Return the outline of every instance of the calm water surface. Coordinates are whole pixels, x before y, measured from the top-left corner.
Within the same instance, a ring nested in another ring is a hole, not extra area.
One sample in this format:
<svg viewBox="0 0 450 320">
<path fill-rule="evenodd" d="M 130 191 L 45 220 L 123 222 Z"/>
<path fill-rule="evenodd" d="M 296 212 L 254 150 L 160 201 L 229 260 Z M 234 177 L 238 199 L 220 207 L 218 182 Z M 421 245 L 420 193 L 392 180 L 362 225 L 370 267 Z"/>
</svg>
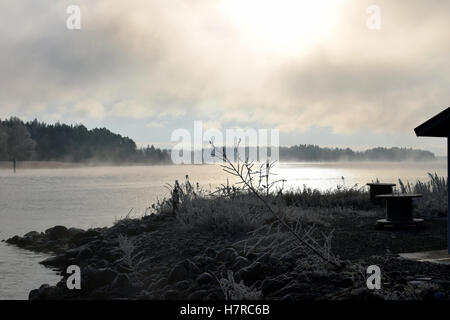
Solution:
<svg viewBox="0 0 450 320">
<path fill-rule="evenodd" d="M 191 182 L 199 182 L 202 187 L 214 190 L 216 186 L 226 182 L 229 177 L 219 166 L 185 166 L 94 167 L 66 169 L 23 169 L 14 174 L 8 170 L 0 170 L 0 241 L 17 234 L 22 235 L 32 230 L 42 231 L 55 225 L 84 228 L 110 226 L 115 220 L 125 216 L 132 209 L 132 216 L 139 216 L 159 198 L 166 196 L 168 192 L 163 185 L 173 182 L 177 179 L 183 181 L 188 174 Z M 276 166 L 277 179 L 286 179 L 285 188 L 296 188 L 304 185 L 322 190 L 344 185 L 348 187 L 357 184 L 361 186 L 378 178 L 381 182 L 397 182 L 398 178 L 411 181 L 427 180 L 427 172 L 436 172 L 440 175 L 447 175 L 446 162 L 433 162 L 431 163 L 283 163 Z M 44 283 L 55 284 L 60 277 L 54 272 L 37 264 L 47 256 L 33 253 L 0 243 L 0 299 L 26 299 L 30 290 L 38 287 Z"/>
</svg>

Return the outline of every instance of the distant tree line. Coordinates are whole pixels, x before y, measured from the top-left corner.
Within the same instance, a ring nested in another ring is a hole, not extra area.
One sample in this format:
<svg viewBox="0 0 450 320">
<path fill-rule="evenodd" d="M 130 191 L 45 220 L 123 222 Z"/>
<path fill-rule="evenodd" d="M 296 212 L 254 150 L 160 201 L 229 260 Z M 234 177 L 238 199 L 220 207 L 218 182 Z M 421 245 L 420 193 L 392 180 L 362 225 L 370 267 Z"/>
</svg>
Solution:
<svg viewBox="0 0 450 320">
<path fill-rule="evenodd" d="M 47 124 L 36 120 L 26 123 L 18 118 L 13 117 L 9 119 L 0 120 L 0 161 L 21 160 L 85 162 L 89 161 L 118 163 L 119 162 L 134 162 L 155 164 L 160 163 L 171 163 L 170 150 L 156 148 L 152 145 L 145 148 L 137 148 L 136 143 L 131 139 L 112 132 L 105 128 L 97 128 L 89 130 L 81 124 L 69 125 L 59 123 L 53 124 Z M 279 152 L 280 161 L 403 161 L 407 160 L 418 161 L 436 160 L 436 156 L 432 152 L 408 148 L 384 148 L 380 147 L 361 151 L 355 151 L 348 148 L 330 148 L 303 144 L 289 147 L 280 147 Z"/>
<path fill-rule="evenodd" d="M 370 149 L 363 151 L 355 151 L 349 148 L 334 148 L 320 147 L 316 145 L 308 145 L 305 144 L 288 147 L 280 147 L 280 160 L 283 161 L 404 161 L 408 160 L 415 161 L 422 161 L 435 160 L 436 158 L 432 152 L 408 148 L 400 148 L 396 147 L 388 148 L 379 147 Z"/>
<path fill-rule="evenodd" d="M 437 159 L 432 152 L 409 148 L 402 148 L 394 147 L 388 148 L 378 147 L 362 151 L 355 151 L 349 148 L 331 148 L 305 144 L 288 147 L 279 147 L 279 160 L 283 162 L 290 162 L 345 161 L 431 161 Z M 239 155 L 240 159 L 252 158 L 250 160 L 265 161 L 260 159 L 260 149 L 265 147 L 246 147 L 239 150 Z M 222 158 L 224 154 L 229 159 L 236 162 L 237 156 L 237 150 L 234 148 L 223 149 L 223 147 L 215 147 L 213 152 L 211 148 L 206 150 L 212 154 L 218 155 Z M 203 150 L 196 150 L 194 155 L 191 151 L 190 158 L 193 163 L 195 157 L 202 160 L 202 154 Z M 268 147 L 265 153 L 271 159 L 271 149 Z"/>
<path fill-rule="evenodd" d="M 121 162 L 164 163 L 171 162 L 170 153 L 166 150 L 157 149 L 153 146 L 138 149 L 135 142 L 131 139 L 112 132 L 105 128 L 96 128 L 89 131 L 84 125 L 69 125 L 58 123 L 54 124 L 47 124 L 36 120 L 26 123 L 18 118 L 13 117 L 6 120 L 0 120 L 0 160 L 15 160 L 58 161 L 83 162 L 90 161 Z"/>
</svg>

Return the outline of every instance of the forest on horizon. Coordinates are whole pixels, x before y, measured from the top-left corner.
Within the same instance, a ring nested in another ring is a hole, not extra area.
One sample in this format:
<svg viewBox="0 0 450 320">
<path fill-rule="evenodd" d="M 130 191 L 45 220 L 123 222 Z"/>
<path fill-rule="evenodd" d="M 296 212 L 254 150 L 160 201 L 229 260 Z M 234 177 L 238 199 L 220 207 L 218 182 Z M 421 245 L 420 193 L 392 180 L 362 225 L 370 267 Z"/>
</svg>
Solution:
<svg viewBox="0 0 450 320">
<path fill-rule="evenodd" d="M 48 124 L 35 120 L 28 122 L 24 122 L 18 118 L 13 117 L 7 120 L 0 120 L 0 160 L 6 161 L 14 159 L 25 161 L 53 161 L 76 162 L 108 162 L 112 163 L 129 162 L 138 162 L 155 164 L 171 162 L 169 150 L 164 150 L 149 146 L 145 148 L 137 148 L 136 143 L 131 139 L 112 132 L 105 128 L 97 128 L 89 130 L 82 124 L 70 125 L 58 123 L 54 124 Z"/>
<path fill-rule="evenodd" d="M 36 120 L 25 122 L 16 117 L 11 117 L 10 119 L 0 120 L 0 161 L 10 161 L 14 159 L 22 161 L 53 161 L 76 162 L 144 163 L 153 164 L 171 163 L 170 150 L 156 148 L 152 145 L 144 148 L 138 148 L 135 142 L 131 139 L 112 132 L 105 128 L 87 129 L 83 124 L 71 125 L 58 123 L 54 124 L 47 124 Z M 349 148 L 331 148 L 308 144 L 302 144 L 289 147 L 280 147 L 279 151 L 280 161 L 421 161 L 437 160 L 435 155 L 429 151 L 407 148 L 394 147 L 390 148 L 378 147 L 362 151 L 355 151 Z"/>
</svg>

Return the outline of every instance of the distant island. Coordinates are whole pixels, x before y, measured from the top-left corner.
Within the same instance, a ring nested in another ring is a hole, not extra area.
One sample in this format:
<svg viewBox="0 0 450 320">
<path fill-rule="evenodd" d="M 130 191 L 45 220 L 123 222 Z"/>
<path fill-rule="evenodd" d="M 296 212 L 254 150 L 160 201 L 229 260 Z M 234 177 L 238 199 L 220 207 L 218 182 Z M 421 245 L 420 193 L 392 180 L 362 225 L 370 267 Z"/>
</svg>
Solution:
<svg viewBox="0 0 450 320">
<path fill-rule="evenodd" d="M 334 148 L 320 147 L 316 145 L 308 145 L 304 144 L 302 145 L 287 147 L 280 147 L 280 160 L 287 161 L 431 161 L 437 159 L 433 152 L 409 148 L 405 148 L 393 147 L 389 148 L 379 147 L 373 148 L 363 151 L 355 151 L 349 148 Z"/>
<path fill-rule="evenodd" d="M 112 132 L 105 128 L 97 128 L 89 130 L 82 124 L 70 125 L 58 123 L 54 124 L 47 124 L 37 120 L 25 122 L 15 116 L 8 119 L 0 120 L 0 161 L 11 161 L 15 159 L 19 161 L 54 161 L 78 163 L 88 162 L 95 163 L 117 163 L 171 164 L 170 150 L 156 148 L 152 145 L 142 148 L 138 148 L 135 142 L 131 139 Z M 379 147 L 361 151 L 355 151 L 349 148 L 335 148 L 321 147 L 316 145 L 303 144 L 289 147 L 280 147 L 279 151 L 280 161 L 312 161 L 430 161 L 438 158 L 430 151 L 396 147 L 388 148 Z"/>
<path fill-rule="evenodd" d="M 152 145 L 145 148 L 137 148 L 136 144 L 132 139 L 116 134 L 105 128 L 96 128 L 89 131 L 83 124 L 71 125 L 57 123 L 53 125 L 36 120 L 26 123 L 15 117 L 5 120 L 0 120 L 0 161 L 10 161 L 14 159 L 24 161 L 50 161 L 73 162 L 126 163 L 143 163 L 154 164 L 171 163 L 170 151 L 156 148 Z"/>
</svg>

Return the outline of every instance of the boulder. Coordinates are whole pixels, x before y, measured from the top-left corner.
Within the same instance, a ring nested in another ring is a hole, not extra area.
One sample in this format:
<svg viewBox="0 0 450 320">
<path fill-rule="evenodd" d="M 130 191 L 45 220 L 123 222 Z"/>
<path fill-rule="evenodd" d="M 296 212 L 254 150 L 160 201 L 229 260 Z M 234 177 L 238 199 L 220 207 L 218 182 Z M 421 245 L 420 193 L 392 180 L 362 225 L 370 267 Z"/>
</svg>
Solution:
<svg viewBox="0 0 450 320">
<path fill-rule="evenodd" d="M 51 240 L 57 240 L 61 239 L 68 238 L 70 234 L 69 233 L 67 228 L 63 226 L 56 226 L 45 230 L 45 235 Z"/>
<path fill-rule="evenodd" d="M 248 259 L 244 257 L 240 256 L 238 256 L 235 260 L 233 265 L 232 268 L 234 270 L 239 270 L 247 266 L 249 263 Z"/>
<path fill-rule="evenodd" d="M 435 292 L 433 295 L 433 299 L 439 300 L 443 300 L 447 298 L 447 295 L 443 292 Z"/>
<path fill-rule="evenodd" d="M 180 295 L 178 291 L 173 290 L 169 290 L 165 292 L 164 297 L 165 300 L 176 300 L 180 298 Z"/>
<path fill-rule="evenodd" d="M 267 296 L 274 292 L 279 290 L 285 286 L 287 284 L 286 281 L 282 281 L 274 279 L 265 279 L 262 283 L 261 289 L 263 296 Z"/>
<path fill-rule="evenodd" d="M 89 230 L 82 232 L 76 234 L 71 237 L 70 242 L 73 246 L 80 246 L 92 241 L 98 240 L 98 236 L 101 234 L 99 230 L 93 229 L 89 229 Z"/>
<path fill-rule="evenodd" d="M 15 245 L 19 245 L 20 240 L 21 242 L 21 237 L 20 237 L 17 235 L 14 236 L 6 240 L 6 243 Z"/>
<path fill-rule="evenodd" d="M 65 267 L 67 264 L 67 260 L 65 256 L 66 255 L 56 255 L 58 256 L 50 257 L 40 262 L 40 264 L 41 264 L 48 267 L 53 267 L 61 269 Z"/>
<path fill-rule="evenodd" d="M 269 267 L 259 262 L 253 262 L 252 264 L 239 270 L 237 273 L 238 280 L 243 280 L 248 283 L 252 283 L 258 280 L 262 280 L 266 278 L 268 274 L 272 271 Z"/>
<path fill-rule="evenodd" d="M 198 274 L 199 274 L 199 269 L 195 263 L 189 260 L 184 260 L 173 267 L 169 274 L 169 278 L 168 279 L 169 283 L 173 283 L 192 278 L 194 276 Z"/>
<path fill-rule="evenodd" d="M 174 287 L 178 290 L 181 291 L 186 290 L 190 287 L 191 283 L 191 281 L 189 280 L 184 280 L 177 282 Z"/>
<path fill-rule="evenodd" d="M 93 253 L 91 249 L 87 247 L 78 252 L 77 259 L 79 261 L 80 261 L 84 260 L 89 259 L 93 256 Z"/>
<path fill-rule="evenodd" d="M 115 280 L 117 276 L 116 272 L 109 268 L 100 268 L 102 269 L 97 269 L 97 271 L 96 272 L 92 274 L 92 282 L 93 280 L 95 286 L 100 287 L 100 286 L 109 285 Z"/>
<path fill-rule="evenodd" d="M 214 249 L 210 247 L 209 247 L 204 251 L 204 255 L 209 257 L 215 259 L 217 255 L 217 251 Z"/>
<path fill-rule="evenodd" d="M 115 289 L 119 289 L 129 287 L 131 287 L 131 283 L 128 277 L 129 276 L 127 276 L 123 274 L 118 274 L 120 275 L 117 275 L 113 282 L 112 281 L 111 287 Z"/>
<path fill-rule="evenodd" d="M 71 238 L 77 235 L 84 233 L 85 231 L 82 229 L 72 227 L 68 229 L 68 234 L 70 238 Z"/>
<path fill-rule="evenodd" d="M 210 293 L 210 290 L 199 290 L 192 292 L 187 298 L 187 300 L 202 300 L 206 298 Z"/>
<path fill-rule="evenodd" d="M 222 250 L 217 254 L 216 259 L 217 261 L 224 262 L 228 264 L 232 264 L 239 255 L 237 251 L 233 248 L 226 248 Z"/>
<path fill-rule="evenodd" d="M 41 234 L 39 232 L 35 231 L 31 231 L 27 233 L 23 236 L 25 237 L 29 237 L 34 238 L 41 236 Z"/>
<path fill-rule="evenodd" d="M 214 277 L 209 273 L 205 272 L 204 272 L 195 280 L 201 285 L 209 284 L 215 281 Z"/>
<path fill-rule="evenodd" d="M 63 293 L 60 289 L 59 287 L 51 286 L 47 284 L 43 284 L 39 289 L 37 289 L 30 291 L 29 296 L 29 300 L 58 300 L 63 298 Z"/>
</svg>

